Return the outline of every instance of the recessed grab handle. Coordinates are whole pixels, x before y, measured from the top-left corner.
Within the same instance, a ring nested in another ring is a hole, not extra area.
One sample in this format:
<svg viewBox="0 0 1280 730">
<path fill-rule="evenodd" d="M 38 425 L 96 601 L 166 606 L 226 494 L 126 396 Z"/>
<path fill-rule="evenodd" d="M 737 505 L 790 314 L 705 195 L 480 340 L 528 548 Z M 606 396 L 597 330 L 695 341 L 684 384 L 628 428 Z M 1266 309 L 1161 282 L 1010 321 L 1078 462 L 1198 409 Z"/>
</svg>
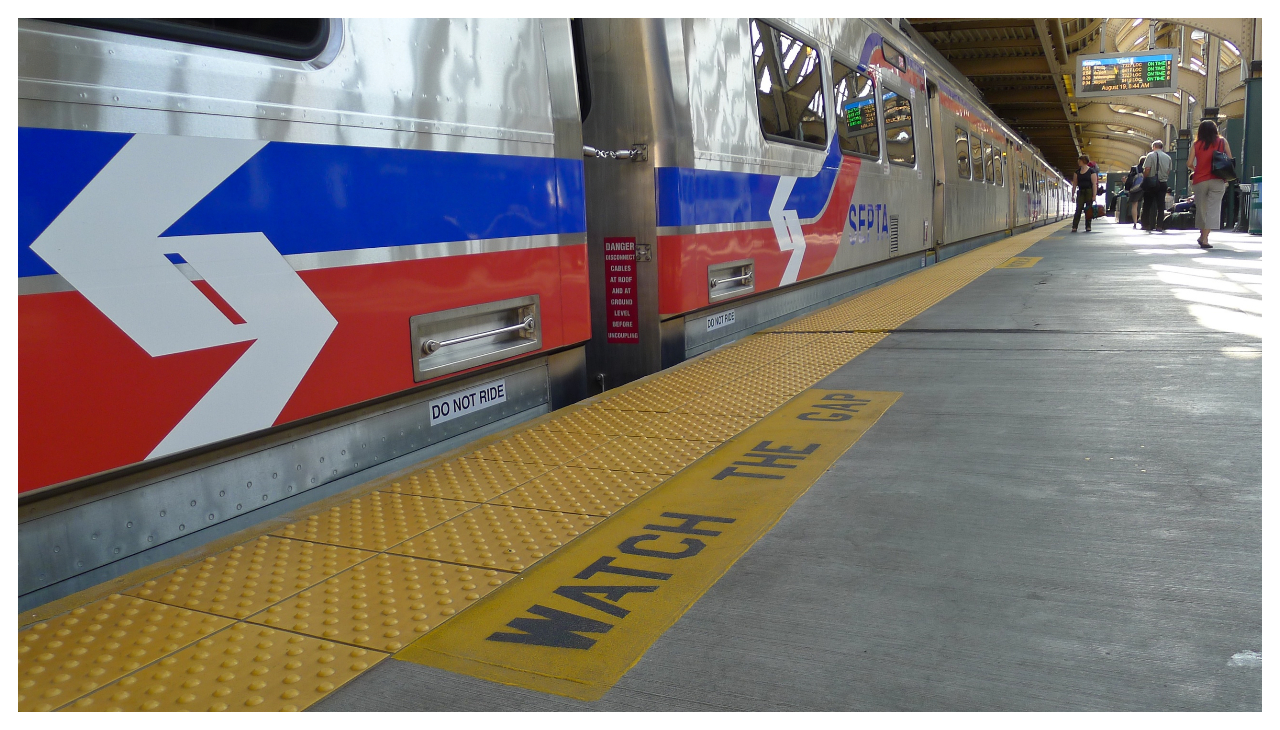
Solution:
<svg viewBox="0 0 1280 730">
<path fill-rule="evenodd" d="M 490 336 L 521 330 L 531 333 L 535 330 L 535 321 L 532 316 L 528 316 L 521 323 L 507 327 L 492 330 L 462 337 L 440 341 L 432 339 L 423 342 L 421 349 L 424 355 L 430 355 L 442 348 Z"/>
<path fill-rule="evenodd" d="M 753 277 L 753 273 L 749 272 L 737 277 L 718 279 L 712 279 L 710 283 L 713 288 L 720 284 L 736 282 L 740 282 L 744 284 L 750 284 Z"/>
</svg>

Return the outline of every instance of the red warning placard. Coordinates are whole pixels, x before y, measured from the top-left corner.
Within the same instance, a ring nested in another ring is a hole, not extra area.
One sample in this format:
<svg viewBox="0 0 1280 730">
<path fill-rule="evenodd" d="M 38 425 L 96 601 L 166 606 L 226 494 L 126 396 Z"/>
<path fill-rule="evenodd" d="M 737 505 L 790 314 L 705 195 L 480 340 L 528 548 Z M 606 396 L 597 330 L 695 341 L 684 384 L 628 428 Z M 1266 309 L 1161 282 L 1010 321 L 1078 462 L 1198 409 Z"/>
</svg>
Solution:
<svg viewBox="0 0 1280 730">
<path fill-rule="evenodd" d="M 611 343 L 638 343 L 638 309 L 636 291 L 636 262 L 635 255 L 636 241 L 635 237 L 623 238 L 606 238 L 604 242 L 606 313 L 606 340 Z"/>
</svg>

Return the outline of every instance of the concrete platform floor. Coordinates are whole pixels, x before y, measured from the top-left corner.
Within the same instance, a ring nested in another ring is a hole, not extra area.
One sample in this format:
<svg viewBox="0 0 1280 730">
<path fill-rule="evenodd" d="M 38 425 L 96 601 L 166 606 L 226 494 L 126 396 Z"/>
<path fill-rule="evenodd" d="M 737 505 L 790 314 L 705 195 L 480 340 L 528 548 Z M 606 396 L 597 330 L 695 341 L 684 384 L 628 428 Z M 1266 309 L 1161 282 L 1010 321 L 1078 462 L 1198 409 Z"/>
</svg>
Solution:
<svg viewBox="0 0 1280 730">
<path fill-rule="evenodd" d="M 903 397 L 650 650 L 603 699 L 588 704 L 394 660 L 386 660 L 313 707 L 317 710 L 934 710 L 1261 710 L 1261 649 L 1261 238 L 1215 233 L 1211 252 L 1196 248 L 1194 231 L 1148 235 L 1105 220 L 1091 234 L 1059 232 L 1021 254 L 1042 259 L 1029 268 L 992 270 L 834 373 L 817 386 L 904 392 Z"/>
</svg>

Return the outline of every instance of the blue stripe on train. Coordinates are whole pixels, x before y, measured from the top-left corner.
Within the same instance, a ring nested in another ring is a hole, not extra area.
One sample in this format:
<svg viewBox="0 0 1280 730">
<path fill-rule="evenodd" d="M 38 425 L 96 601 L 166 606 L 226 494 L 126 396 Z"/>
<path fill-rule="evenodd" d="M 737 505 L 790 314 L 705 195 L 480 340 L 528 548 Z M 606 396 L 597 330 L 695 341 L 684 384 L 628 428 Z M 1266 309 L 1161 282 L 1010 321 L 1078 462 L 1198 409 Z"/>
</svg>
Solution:
<svg viewBox="0 0 1280 730">
<path fill-rule="evenodd" d="M 170 227 L 164 236 L 262 231 L 283 255 L 454 241 L 584 232 L 586 228 L 582 161 L 550 158 L 271 142 Z M 19 277 L 55 273 L 28 247 L 77 194 L 127 141 L 130 135 L 78 131 L 19 128 Z"/>
<path fill-rule="evenodd" d="M 659 227 L 759 222 L 769 221 L 768 211 L 780 179 L 777 175 L 669 167 L 655 169 L 657 219 Z M 784 209 L 795 209 L 801 219 L 816 217 L 823 209 L 833 189 L 841 162 L 839 147 L 833 141 L 828 150 L 822 167 L 815 176 L 798 178 Z"/>
</svg>

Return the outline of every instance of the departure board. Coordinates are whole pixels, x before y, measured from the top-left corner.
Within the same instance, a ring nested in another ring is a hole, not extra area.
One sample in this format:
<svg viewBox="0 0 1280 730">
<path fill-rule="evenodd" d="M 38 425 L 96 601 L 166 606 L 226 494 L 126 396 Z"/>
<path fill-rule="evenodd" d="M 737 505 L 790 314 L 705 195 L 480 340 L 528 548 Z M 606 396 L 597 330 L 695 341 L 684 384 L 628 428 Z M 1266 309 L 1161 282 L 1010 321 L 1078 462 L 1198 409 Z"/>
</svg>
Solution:
<svg viewBox="0 0 1280 730">
<path fill-rule="evenodd" d="M 877 120 L 874 99 L 868 98 L 853 101 L 843 107 L 849 131 L 854 132 L 876 128 Z"/>
<path fill-rule="evenodd" d="M 1074 96 L 1083 98 L 1092 97 L 1170 93 L 1177 89 L 1177 49 L 1157 49 L 1152 51 L 1132 52 L 1125 54 L 1093 54 L 1079 57 Z"/>
<path fill-rule="evenodd" d="M 886 91 L 883 96 L 885 123 L 886 129 L 896 126 L 909 125 L 911 120 L 911 112 L 909 102 L 895 93 Z"/>
</svg>

